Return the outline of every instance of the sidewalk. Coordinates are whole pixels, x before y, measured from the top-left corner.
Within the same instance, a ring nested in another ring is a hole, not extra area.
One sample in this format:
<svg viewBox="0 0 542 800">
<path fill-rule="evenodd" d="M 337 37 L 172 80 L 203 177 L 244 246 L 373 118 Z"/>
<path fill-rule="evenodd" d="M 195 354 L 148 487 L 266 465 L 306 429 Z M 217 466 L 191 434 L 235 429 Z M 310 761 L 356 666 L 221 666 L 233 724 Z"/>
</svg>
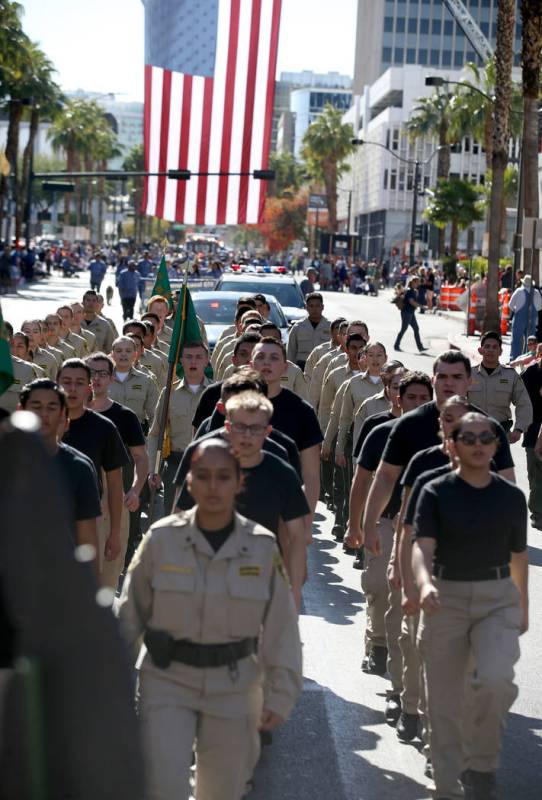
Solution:
<svg viewBox="0 0 542 800">
<path fill-rule="evenodd" d="M 446 319 L 453 320 L 456 324 L 455 330 L 450 330 L 448 337 L 448 341 L 451 349 L 459 349 L 469 356 L 473 364 L 479 363 L 481 358 L 478 352 L 480 334 L 477 333 L 471 336 L 467 336 L 466 331 L 466 313 L 462 311 L 452 311 L 437 311 L 436 315 Z M 503 354 L 502 363 L 507 363 L 510 355 L 511 336 L 508 333 L 503 339 Z"/>
</svg>

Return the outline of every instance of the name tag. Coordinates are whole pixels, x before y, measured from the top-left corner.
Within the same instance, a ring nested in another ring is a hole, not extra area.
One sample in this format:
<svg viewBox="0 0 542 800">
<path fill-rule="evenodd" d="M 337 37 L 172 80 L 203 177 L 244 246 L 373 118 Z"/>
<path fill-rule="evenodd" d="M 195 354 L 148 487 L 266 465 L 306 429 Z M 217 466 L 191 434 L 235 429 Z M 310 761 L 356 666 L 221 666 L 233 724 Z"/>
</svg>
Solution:
<svg viewBox="0 0 542 800">
<path fill-rule="evenodd" d="M 135 390 L 142 390 L 142 385 L 138 384 L 135 384 L 131 387 Z"/>
<path fill-rule="evenodd" d="M 20 385 L 21 383 L 22 382 L 18 379 L 14 378 L 13 383 L 13 384 Z"/>
<path fill-rule="evenodd" d="M 239 569 L 239 575 L 242 577 L 259 577 L 261 573 L 261 567 L 256 565 L 257 566 L 241 566 Z"/>
<path fill-rule="evenodd" d="M 191 575 L 194 571 L 193 567 L 188 566 L 184 566 L 173 564 L 165 564 L 160 566 L 160 572 L 173 573 L 187 575 Z"/>
<path fill-rule="evenodd" d="M 506 386 L 509 382 L 508 379 L 500 379 L 499 382 L 501 384 L 506 384 Z"/>
</svg>

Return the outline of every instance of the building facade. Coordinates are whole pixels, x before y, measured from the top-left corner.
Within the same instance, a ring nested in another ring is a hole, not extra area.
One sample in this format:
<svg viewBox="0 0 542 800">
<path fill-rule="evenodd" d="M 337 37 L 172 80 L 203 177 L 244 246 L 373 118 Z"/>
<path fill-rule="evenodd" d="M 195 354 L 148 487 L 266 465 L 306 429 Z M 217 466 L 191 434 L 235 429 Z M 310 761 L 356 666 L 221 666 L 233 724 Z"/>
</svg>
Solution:
<svg viewBox="0 0 542 800">
<path fill-rule="evenodd" d="M 326 105 L 331 104 L 334 108 L 344 111 L 350 108 L 352 101 L 352 90 L 335 88 L 331 89 L 314 86 L 293 90 L 290 96 L 290 109 L 295 118 L 294 151 L 295 156 L 299 159 L 302 146 L 303 136 L 308 128 L 322 113 Z"/>
<path fill-rule="evenodd" d="M 354 94 L 362 95 L 365 85 L 373 84 L 390 66 L 417 65 L 427 66 L 433 69 L 460 69 L 468 62 L 480 63 L 476 52 L 452 16 L 442 0 L 358 0 L 356 48 L 353 87 Z M 464 0 L 465 5 L 491 45 L 495 47 L 498 0 Z M 514 47 L 516 67 L 520 64 L 521 42 L 521 26 L 519 9 L 516 13 L 516 26 Z"/>
</svg>

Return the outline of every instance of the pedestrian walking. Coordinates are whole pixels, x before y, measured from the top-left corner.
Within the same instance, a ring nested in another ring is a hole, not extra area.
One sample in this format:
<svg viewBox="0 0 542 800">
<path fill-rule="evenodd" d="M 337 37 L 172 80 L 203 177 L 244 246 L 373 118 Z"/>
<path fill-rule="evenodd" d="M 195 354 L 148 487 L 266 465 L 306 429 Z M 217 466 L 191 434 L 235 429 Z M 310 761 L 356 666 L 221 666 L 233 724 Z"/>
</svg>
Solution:
<svg viewBox="0 0 542 800">
<path fill-rule="evenodd" d="M 419 278 L 415 277 L 410 279 L 404 298 L 401 310 L 401 328 L 395 340 L 394 349 L 401 352 L 400 344 L 403 336 L 409 326 L 412 328 L 416 344 L 420 352 L 426 351 L 428 348 L 424 347 L 419 333 L 419 329 L 415 314 L 416 309 L 421 307 L 418 301 Z"/>
<path fill-rule="evenodd" d="M 123 320 L 125 321 L 134 318 L 134 308 L 138 293 L 141 277 L 140 273 L 137 271 L 135 262 L 130 259 L 126 268 L 122 269 L 118 275 L 117 284 L 123 310 Z"/>
<path fill-rule="evenodd" d="M 511 361 L 525 352 L 527 337 L 536 333 L 538 322 L 538 313 L 542 308 L 542 298 L 538 289 L 533 286 L 531 275 L 527 275 L 522 279 L 521 286 L 514 291 L 510 299 L 510 310 L 513 315 L 512 320 L 512 339 L 510 356 Z"/>
<path fill-rule="evenodd" d="M 131 562 L 117 611 L 128 642 L 133 648 L 143 633 L 147 651 L 141 661 L 139 684 L 140 717 L 148 756 L 148 800 L 189 800 L 189 776 L 194 746 L 196 754 L 196 800 L 237 800 L 244 793 L 259 755 L 259 731 L 271 731 L 288 717 L 301 690 L 301 648 L 293 599 L 273 534 L 235 512 L 235 498 L 241 487 L 240 468 L 227 443 L 211 438 L 197 446 L 188 477 L 188 488 L 197 505 L 192 510 L 165 518 L 151 527 Z"/>
<path fill-rule="evenodd" d="M 437 798 L 463 798 L 465 787 L 473 800 L 493 800 L 497 798 L 496 775 L 502 736 L 508 711 L 517 696 L 517 687 L 514 683 L 514 666 L 519 657 L 519 636 L 528 629 L 528 562 L 526 546 L 527 510 L 523 493 L 510 482 L 490 472 L 490 465 L 497 451 L 497 428 L 491 420 L 478 413 L 470 413 L 462 417 L 453 433 L 453 454 L 459 463 L 457 469 L 428 483 L 421 492 L 416 509 L 414 523 L 413 568 L 419 590 L 422 613 L 418 637 L 426 682 L 430 747 Z M 463 733 L 464 719 L 476 719 L 476 735 L 465 737 Z M 469 677 L 468 709 L 464 703 L 467 673 Z"/>
<path fill-rule="evenodd" d="M 90 281 L 90 288 L 99 293 L 101 288 L 101 285 L 107 271 L 107 267 L 104 259 L 101 253 L 97 252 L 94 256 L 89 265 Z"/>
</svg>

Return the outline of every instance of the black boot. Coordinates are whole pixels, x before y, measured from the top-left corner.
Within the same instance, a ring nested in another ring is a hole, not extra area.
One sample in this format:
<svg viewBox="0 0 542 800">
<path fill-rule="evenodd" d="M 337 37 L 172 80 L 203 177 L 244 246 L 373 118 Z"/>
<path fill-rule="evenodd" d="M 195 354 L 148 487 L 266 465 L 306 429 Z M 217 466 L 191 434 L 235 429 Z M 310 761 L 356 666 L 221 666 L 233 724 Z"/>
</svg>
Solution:
<svg viewBox="0 0 542 800">
<path fill-rule="evenodd" d="M 386 647 L 378 646 L 374 646 L 362 663 L 362 671 L 371 674 L 383 676 L 387 673 L 387 661 L 388 651 Z"/>
</svg>

